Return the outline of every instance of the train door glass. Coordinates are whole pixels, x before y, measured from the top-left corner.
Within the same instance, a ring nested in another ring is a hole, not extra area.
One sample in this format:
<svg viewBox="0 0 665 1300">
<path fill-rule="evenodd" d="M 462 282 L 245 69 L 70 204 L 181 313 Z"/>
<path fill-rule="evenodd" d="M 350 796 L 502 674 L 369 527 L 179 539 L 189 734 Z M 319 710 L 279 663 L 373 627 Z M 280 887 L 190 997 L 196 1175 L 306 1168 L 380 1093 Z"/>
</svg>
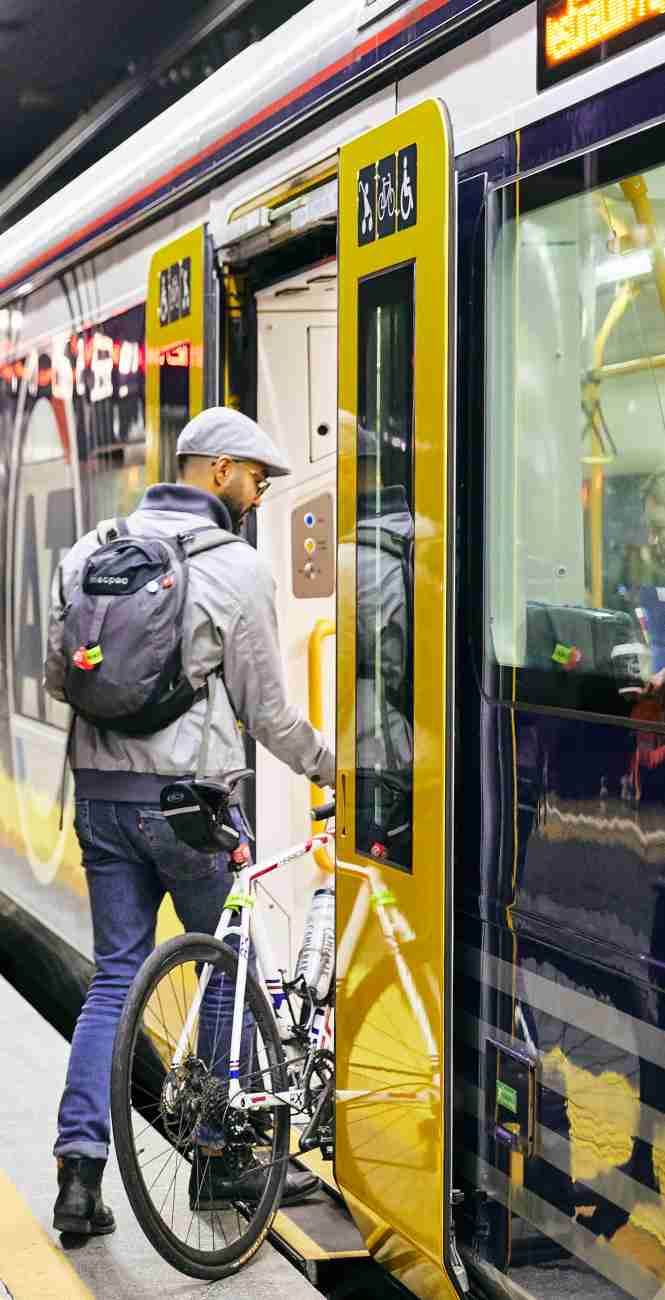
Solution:
<svg viewBox="0 0 665 1300">
<path fill-rule="evenodd" d="M 177 474 L 177 467 L 175 450 L 178 435 L 189 419 L 190 385 L 190 347 L 187 342 L 161 350 L 160 355 L 159 383 L 160 427 L 160 479 L 165 482 L 173 481 Z"/>
<path fill-rule="evenodd" d="M 488 432 L 486 657 L 499 695 L 521 701 L 625 716 L 648 677 L 665 670 L 665 258 L 662 233 L 665 204 L 665 166 L 591 186 L 580 176 L 579 191 L 571 194 L 570 169 L 553 169 L 545 181 L 531 178 L 495 197 L 490 209 L 494 223 L 490 285 Z"/>
<path fill-rule="evenodd" d="M 356 831 L 358 852 L 370 855 L 380 847 L 385 860 L 410 871 L 412 862 L 413 690 L 412 620 L 413 614 L 413 369 L 414 265 L 410 265 L 364 281 L 359 287 L 359 371 L 357 469 L 358 544 L 357 548 L 356 737 Z"/>
</svg>

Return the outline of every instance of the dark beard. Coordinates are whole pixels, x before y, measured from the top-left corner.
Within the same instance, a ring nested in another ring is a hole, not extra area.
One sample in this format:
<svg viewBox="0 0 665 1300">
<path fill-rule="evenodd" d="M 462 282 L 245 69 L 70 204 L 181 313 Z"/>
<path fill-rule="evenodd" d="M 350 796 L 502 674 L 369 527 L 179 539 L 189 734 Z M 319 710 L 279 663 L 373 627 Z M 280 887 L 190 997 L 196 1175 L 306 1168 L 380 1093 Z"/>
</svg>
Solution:
<svg viewBox="0 0 665 1300">
<path fill-rule="evenodd" d="M 242 532 L 243 525 L 250 515 L 254 507 L 252 506 L 243 513 L 241 512 L 236 503 L 227 497 L 220 498 L 223 502 L 230 516 L 232 525 L 232 531 L 234 535 L 238 535 Z"/>
</svg>

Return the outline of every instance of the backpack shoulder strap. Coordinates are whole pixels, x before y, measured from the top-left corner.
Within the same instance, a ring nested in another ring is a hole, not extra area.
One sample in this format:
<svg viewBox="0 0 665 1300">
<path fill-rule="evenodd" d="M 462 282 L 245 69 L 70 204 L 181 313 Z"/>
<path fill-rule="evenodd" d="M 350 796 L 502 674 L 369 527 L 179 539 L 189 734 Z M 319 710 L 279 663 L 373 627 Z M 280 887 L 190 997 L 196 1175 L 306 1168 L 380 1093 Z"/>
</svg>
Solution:
<svg viewBox="0 0 665 1300">
<path fill-rule="evenodd" d="M 104 545 L 109 542 L 114 541 L 120 536 L 125 536 L 129 535 L 129 529 L 125 517 L 118 517 L 104 520 L 99 522 L 97 526 L 97 535 L 100 545 Z"/>
<path fill-rule="evenodd" d="M 188 559 L 212 549 L 231 543 L 244 541 L 242 539 L 212 525 L 199 529 L 191 533 L 178 536 Z"/>
</svg>

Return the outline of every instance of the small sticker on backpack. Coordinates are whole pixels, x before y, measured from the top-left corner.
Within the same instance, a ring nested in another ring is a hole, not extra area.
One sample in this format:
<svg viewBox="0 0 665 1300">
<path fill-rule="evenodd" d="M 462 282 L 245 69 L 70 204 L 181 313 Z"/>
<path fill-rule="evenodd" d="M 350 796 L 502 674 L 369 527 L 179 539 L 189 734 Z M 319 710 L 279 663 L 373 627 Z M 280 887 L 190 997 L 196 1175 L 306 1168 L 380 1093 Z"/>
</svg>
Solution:
<svg viewBox="0 0 665 1300">
<path fill-rule="evenodd" d="M 75 666 L 85 671 L 90 671 L 100 664 L 103 659 L 103 653 L 99 644 L 93 647 L 81 647 L 73 654 L 72 659 Z"/>
</svg>

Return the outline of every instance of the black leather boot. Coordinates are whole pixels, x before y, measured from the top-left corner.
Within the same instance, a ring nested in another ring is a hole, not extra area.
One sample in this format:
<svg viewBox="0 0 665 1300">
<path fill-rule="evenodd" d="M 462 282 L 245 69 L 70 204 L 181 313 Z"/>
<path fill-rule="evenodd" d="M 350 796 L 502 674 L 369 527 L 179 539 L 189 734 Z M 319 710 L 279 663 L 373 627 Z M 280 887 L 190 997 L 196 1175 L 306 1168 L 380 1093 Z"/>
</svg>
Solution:
<svg viewBox="0 0 665 1300">
<path fill-rule="evenodd" d="M 250 1160 L 243 1168 L 243 1163 L 225 1152 L 217 1156 L 210 1156 L 197 1151 L 193 1160 L 189 1184 L 190 1209 L 202 1211 L 225 1208 L 232 1202 L 243 1201 L 253 1205 L 259 1201 L 265 1186 L 267 1172 Z M 289 1163 L 280 1203 L 285 1206 L 298 1204 L 306 1200 L 320 1188 L 320 1180 L 308 1171 L 297 1169 Z"/>
<path fill-rule="evenodd" d="M 115 1230 L 116 1224 L 112 1211 L 102 1201 L 101 1182 L 106 1161 L 77 1155 L 58 1158 L 58 1178 L 59 1192 L 54 1208 L 53 1226 L 57 1231 L 81 1235 L 109 1234 Z"/>
</svg>

